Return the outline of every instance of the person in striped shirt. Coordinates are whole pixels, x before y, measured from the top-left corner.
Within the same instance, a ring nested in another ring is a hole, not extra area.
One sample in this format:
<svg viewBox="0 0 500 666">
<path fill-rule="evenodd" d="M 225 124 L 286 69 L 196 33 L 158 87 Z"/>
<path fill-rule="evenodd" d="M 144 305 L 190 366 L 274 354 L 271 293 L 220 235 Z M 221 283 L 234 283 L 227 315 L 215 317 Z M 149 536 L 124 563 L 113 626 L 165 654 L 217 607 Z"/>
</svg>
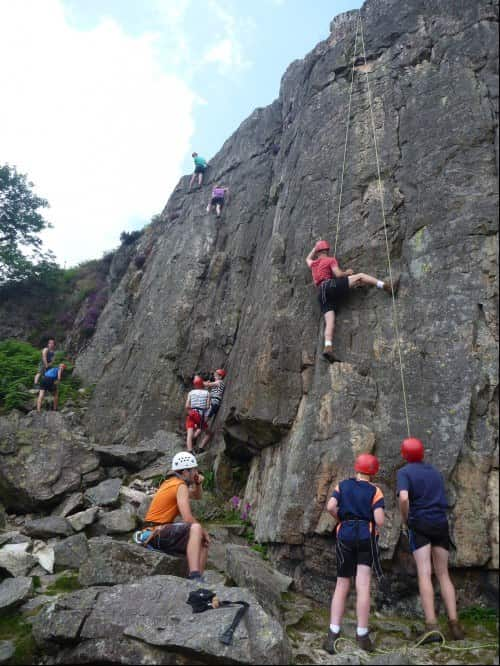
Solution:
<svg viewBox="0 0 500 666">
<path fill-rule="evenodd" d="M 193 449 L 193 441 L 198 437 L 202 430 L 206 430 L 208 426 L 207 421 L 210 408 L 210 393 L 204 386 L 204 379 L 197 374 L 193 379 L 193 389 L 189 392 L 186 400 L 185 407 L 187 413 L 186 424 L 187 437 L 186 446 L 190 453 Z"/>
<path fill-rule="evenodd" d="M 205 381 L 203 386 L 207 389 L 210 389 L 210 396 L 211 406 L 206 419 L 209 420 L 216 415 L 220 407 L 224 395 L 225 387 L 224 379 L 226 375 L 225 369 L 217 369 L 214 373 L 214 381 Z M 209 429 L 205 434 L 198 448 L 199 451 L 203 451 L 213 434 Z"/>
</svg>

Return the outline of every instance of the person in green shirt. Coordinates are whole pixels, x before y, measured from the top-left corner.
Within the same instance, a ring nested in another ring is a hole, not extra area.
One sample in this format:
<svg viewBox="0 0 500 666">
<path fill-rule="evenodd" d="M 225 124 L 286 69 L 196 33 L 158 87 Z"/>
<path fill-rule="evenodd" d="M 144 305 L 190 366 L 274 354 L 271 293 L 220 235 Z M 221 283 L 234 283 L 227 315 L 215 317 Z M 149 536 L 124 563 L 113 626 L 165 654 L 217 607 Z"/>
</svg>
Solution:
<svg viewBox="0 0 500 666">
<path fill-rule="evenodd" d="M 197 153 L 193 151 L 192 156 L 194 160 L 195 168 L 189 184 L 189 188 L 190 190 L 195 180 L 198 174 L 198 184 L 201 188 L 203 180 L 203 175 L 208 165 L 205 159 L 197 154 Z"/>
</svg>

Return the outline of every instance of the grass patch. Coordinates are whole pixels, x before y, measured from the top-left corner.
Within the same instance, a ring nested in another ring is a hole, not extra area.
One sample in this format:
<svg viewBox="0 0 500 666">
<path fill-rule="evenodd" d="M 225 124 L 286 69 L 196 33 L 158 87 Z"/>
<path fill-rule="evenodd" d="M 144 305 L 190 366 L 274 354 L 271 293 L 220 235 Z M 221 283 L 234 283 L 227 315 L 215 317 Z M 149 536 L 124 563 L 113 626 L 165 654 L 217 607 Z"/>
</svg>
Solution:
<svg viewBox="0 0 500 666">
<path fill-rule="evenodd" d="M 69 575 L 62 576 L 55 582 L 51 585 L 47 587 L 45 594 L 54 596 L 63 593 L 73 592 L 82 588 L 78 580 L 78 575 L 71 575 L 67 574 Z"/>
<path fill-rule="evenodd" d="M 34 664 L 37 650 L 36 644 L 33 638 L 31 625 L 23 619 L 21 615 L 16 614 L 8 616 L 0 616 L 0 640 L 8 640 L 13 642 L 15 646 L 15 653 L 8 663 L 13 664 Z"/>
<path fill-rule="evenodd" d="M 39 589 L 41 586 L 41 582 L 40 577 L 35 575 L 36 576 L 32 576 L 33 585 L 35 590 Z"/>
<path fill-rule="evenodd" d="M 496 629 L 498 621 L 498 609 L 494 608 L 487 608 L 476 606 L 472 606 L 459 612 L 459 618 L 465 627 L 469 627 L 473 628 L 479 626 L 483 627 L 489 631 L 496 632 Z"/>
</svg>

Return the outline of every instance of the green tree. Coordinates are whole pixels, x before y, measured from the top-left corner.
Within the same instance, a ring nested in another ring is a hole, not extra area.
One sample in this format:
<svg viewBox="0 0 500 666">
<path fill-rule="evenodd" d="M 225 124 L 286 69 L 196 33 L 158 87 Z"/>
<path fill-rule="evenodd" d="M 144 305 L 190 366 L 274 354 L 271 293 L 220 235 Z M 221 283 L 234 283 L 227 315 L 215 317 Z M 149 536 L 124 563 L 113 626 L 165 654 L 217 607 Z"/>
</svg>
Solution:
<svg viewBox="0 0 500 666">
<path fill-rule="evenodd" d="M 17 173 L 17 169 L 6 164 L 0 167 L 0 285 L 9 282 L 16 282 L 29 278 L 40 276 L 49 267 L 54 265 L 52 252 L 43 252 L 41 239 L 38 235 L 42 230 L 51 226 L 42 216 L 38 209 L 48 207 L 48 202 L 44 199 L 37 196 L 33 191 L 33 184 L 27 180 L 26 175 Z"/>
</svg>

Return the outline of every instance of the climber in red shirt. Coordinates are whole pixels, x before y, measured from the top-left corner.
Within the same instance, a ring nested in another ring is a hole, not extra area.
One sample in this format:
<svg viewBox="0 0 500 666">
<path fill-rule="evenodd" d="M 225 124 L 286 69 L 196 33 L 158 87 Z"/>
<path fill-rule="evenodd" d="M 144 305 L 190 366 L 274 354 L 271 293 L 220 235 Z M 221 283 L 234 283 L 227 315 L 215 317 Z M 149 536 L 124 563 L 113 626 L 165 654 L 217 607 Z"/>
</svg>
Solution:
<svg viewBox="0 0 500 666">
<path fill-rule="evenodd" d="M 369 285 L 382 289 L 390 294 L 397 291 L 399 280 L 393 282 L 393 289 L 390 282 L 385 282 L 364 273 L 356 273 L 351 269 L 341 270 L 335 257 L 327 256 L 331 246 L 324 240 L 319 240 L 307 257 L 306 262 L 312 273 L 313 279 L 318 289 L 318 298 L 325 321 L 325 341 L 323 356 L 331 362 L 336 360 L 333 349 L 333 338 L 335 323 L 335 315 L 338 305 L 348 292 L 349 289 Z"/>
</svg>

